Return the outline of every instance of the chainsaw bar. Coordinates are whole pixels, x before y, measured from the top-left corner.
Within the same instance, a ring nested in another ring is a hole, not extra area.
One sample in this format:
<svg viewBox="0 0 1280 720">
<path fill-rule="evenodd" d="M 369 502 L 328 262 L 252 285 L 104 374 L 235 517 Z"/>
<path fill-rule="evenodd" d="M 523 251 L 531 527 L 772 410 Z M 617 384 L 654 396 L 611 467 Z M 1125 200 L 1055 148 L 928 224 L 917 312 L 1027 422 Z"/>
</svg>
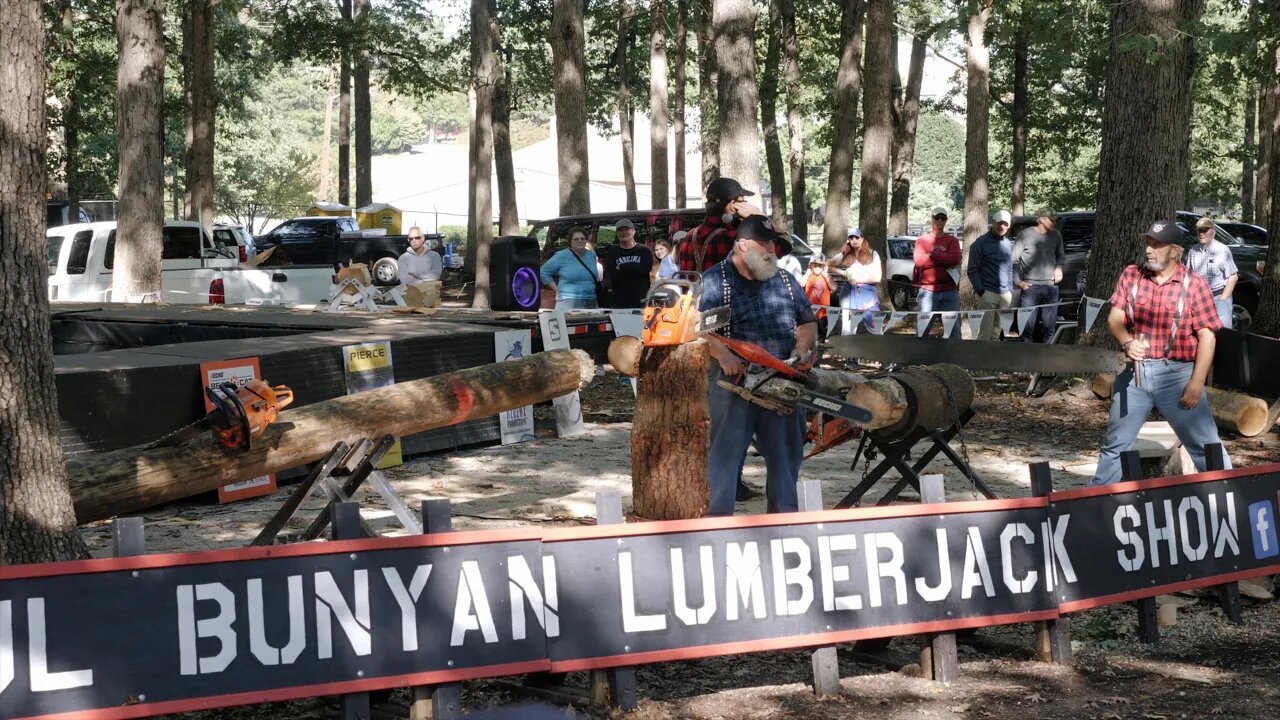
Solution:
<svg viewBox="0 0 1280 720">
<path fill-rule="evenodd" d="M 700 313 L 698 332 L 701 333 L 713 332 L 729 325 L 731 318 L 731 311 L 728 305 L 717 308 L 709 309 Z"/>
<path fill-rule="evenodd" d="M 1124 355 L 1116 351 L 1078 345 L 1047 345 L 1039 343 L 1014 343 L 998 341 L 950 341 L 902 335 L 861 334 L 835 337 L 830 339 L 830 351 L 843 357 L 907 365 L 952 364 L 966 369 L 1016 373 L 1040 373 L 1057 374 L 1119 372 L 1125 365 Z"/>
<path fill-rule="evenodd" d="M 843 401 L 838 398 L 808 390 L 803 390 L 796 401 L 796 405 L 821 413 L 842 418 L 857 423 L 867 423 L 873 419 L 872 413 L 868 410 L 859 406 Z"/>
</svg>

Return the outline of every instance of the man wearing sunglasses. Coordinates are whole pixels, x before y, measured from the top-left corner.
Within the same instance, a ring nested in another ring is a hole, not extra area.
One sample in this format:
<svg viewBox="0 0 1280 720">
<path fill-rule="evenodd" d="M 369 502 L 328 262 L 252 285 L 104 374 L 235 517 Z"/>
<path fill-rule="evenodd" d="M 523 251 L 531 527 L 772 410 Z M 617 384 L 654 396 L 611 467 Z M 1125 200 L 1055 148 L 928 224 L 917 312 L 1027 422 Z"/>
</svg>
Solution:
<svg viewBox="0 0 1280 720">
<path fill-rule="evenodd" d="M 412 226 L 408 233 L 409 249 L 398 258 L 400 284 L 411 284 L 431 280 L 440 280 L 442 273 L 442 260 L 438 253 L 425 247 L 425 238 L 422 230 L 417 226 Z"/>
<path fill-rule="evenodd" d="M 1215 307 L 1223 326 L 1228 329 L 1232 327 L 1232 295 L 1238 279 L 1238 270 L 1229 248 L 1224 244 L 1216 240 L 1216 223 L 1208 217 L 1202 217 L 1196 224 L 1198 243 L 1191 246 L 1187 253 L 1187 264 L 1191 271 L 1205 279 L 1212 293 Z"/>
</svg>

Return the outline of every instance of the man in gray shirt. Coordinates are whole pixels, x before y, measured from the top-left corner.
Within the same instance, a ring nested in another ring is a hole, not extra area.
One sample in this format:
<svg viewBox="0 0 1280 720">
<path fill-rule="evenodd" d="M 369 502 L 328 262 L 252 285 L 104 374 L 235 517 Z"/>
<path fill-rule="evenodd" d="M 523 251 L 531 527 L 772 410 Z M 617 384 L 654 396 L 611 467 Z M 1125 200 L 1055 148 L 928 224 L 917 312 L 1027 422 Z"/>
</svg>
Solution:
<svg viewBox="0 0 1280 720">
<path fill-rule="evenodd" d="M 979 299 L 977 305 L 978 309 L 992 311 L 1010 308 L 1012 301 L 1012 250 L 1010 241 L 1007 235 L 1012 218 L 1008 211 L 1002 210 L 992 214 L 990 230 L 975 240 L 969 256 L 967 275 Z M 991 340 L 998 339 L 999 333 L 996 312 L 988 312 L 984 314 L 978 339 Z"/>
<path fill-rule="evenodd" d="M 1043 207 L 1037 213 L 1037 224 L 1022 230 L 1013 245 L 1013 284 L 1020 289 L 1019 308 L 1038 307 L 1020 330 L 1020 338 L 1026 342 L 1039 341 L 1043 343 L 1051 342 L 1055 330 L 1058 311 L 1059 290 L 1058 285 L 1062 281 L 1065 254 L 1062 236 L 1056 229 L 1057 215 L 1051 208 Z"/>
<path fill-rule="evenodd" d="M 1224 327 L 1230 329 L 1233 321 L 1233 308 L 1232 295 L 1238 279 L 1238 269 L 1229 248 L 1224 244 L 1216 240 L 1216 223 L 1208 217 L 1201 217 L 1196 225 L 1196 231 L 1199 242 L 1188 249 L 1186 262 L 1191 271 L 1203 277 L 1210 288 L 1219 317 Z"/>
<path fill-rule="evenodd" d="M 442 261 L 439 254 L 432 250 L 425 248 L 425 238 L 421 229 L 417 226 L 412 226 L 408 233 L 409 249 L 398 258 L 400 285 L 406 285 L 431 280 L 440 280 L 442 273 Z"/>
</svg>

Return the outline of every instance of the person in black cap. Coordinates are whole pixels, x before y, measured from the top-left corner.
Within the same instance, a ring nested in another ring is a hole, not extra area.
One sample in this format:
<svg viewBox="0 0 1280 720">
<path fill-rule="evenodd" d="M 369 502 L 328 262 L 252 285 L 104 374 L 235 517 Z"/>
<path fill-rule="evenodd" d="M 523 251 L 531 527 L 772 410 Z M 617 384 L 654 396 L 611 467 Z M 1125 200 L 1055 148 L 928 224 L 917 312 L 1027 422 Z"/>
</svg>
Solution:
<svg viewBox="0 0 1280 720">
<path fill-rule="evenodd" d="M 645 246 L 637 243 L 635 227 L 631 219 L 623 218 L 616 223 L 617 245 L 609 248 L 603 255 L 604 284 L 611 289 L 611 308 L 641 308 L 648 290 L 654 259 L 652 251 Z"/>
<path fill-rule="evenodd" d="M 681 271 L 703 272 L 722 260 L 733 252 L 736 229 L 741 220 L 749 216 L 762 214 L 761 210 L 747 201 L 754 193 L 743 188 L 736 179 L 729 178 L 718 178 L 709 184 L 706 191 L 706 217 L 703 222 L 691 230 L 680 243 L 676 251 L 676 261 Z"/>
<path fill-rule="evenodd" d="M 730 255 L 704 272 L 700 310 L 730 306 L 730 324 L 718 333 L 757 344 L 781 360 L 793 360 L 797 367 L 812 366 L 817 331 L 816 318 L 803 288 L 790 273 L 780 272 L 774 243 L 776 235 L 772 222 L 762 215 L 753 215 L 739 223 Z M 804 413 L 799 412 L 783 415 L 751 403 L 713 381 L 709 389 L 711 433 L 707 470 L 710 492 L 708 515 L 732 515 L 735 508 L 735 490 L 752 437 L 767 469 L 766 491 L 768 512 L 797 511 L 797 483 L 805 437 Z M 714 380 L 735 378 L 745 371 L 742 361 L 713 337 L 708 348 L 720 367 Z"/>
</svg>

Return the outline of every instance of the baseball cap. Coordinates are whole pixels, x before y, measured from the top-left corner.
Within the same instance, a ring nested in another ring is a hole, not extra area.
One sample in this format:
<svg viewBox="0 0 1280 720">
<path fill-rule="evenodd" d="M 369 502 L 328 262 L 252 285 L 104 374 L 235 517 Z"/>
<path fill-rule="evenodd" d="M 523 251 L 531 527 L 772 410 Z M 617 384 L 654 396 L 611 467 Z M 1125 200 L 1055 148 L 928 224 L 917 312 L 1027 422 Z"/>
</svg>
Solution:
<svg viewBox="0 0 1280 720">
<path fill-rule="evenodd" d="M 635 225 L 630 219 L 624 218 L 615 223 L 615 230 L 626 229 L 635 229 Z"/>
<path fill-rule="evenodd" d="M 991 224 L 993 225 L 1002 222 L 1007 224 L 1012 222 L 1012 215 L 1006 210 L 999 210 L 991 215 Z"/>
<path fill-rule="evenodd" d="M 1042 206 L 1036 213 L 1036 218 L 1048 218 L 1056 221 L 1057 217 L 1058 217 L 1056 212 L 1052 207 L 1046 206 Z"/>
<path fill-rule="evenodd" d="M 1161 220 L 1152 224 L 1146 232 L 1141 235 L 1143 239 L 1150 238 L 1158 243 L 1165 244 L 1173 244 L 1178 243 L 1183 234 L 1173 219 Z"/>
<path fill-rule="evenodd" d="M 740 222 L 736 229 L 736 238 L 751 240 L 775 240 L 778 234 L 769 218 L 762 215 L 751 215 Z"/>
<path fill-rule="evenodd" d="M 863 233 L 859 227 L 853 227 L 848 232 L 848 237 L 863 237 Z"/>
<path fill-rule="evenodd" d="M 791 254 L 792 250 L 792 244 L 787 234 L 779 232 L 774 236 L 775 254 L 780 258 Z"/>
<path fill-rule="evenodd" d="M 706 196 L 709 203 L 714 204 L 724 204 L 732 201 L 738 197 L 749 197 L 755 194 L 743 188 L 736 179 L 722 177 L 712 181 L 707 187 Z"/>
<path fill-rule="evenodd" d="M 933 208 L 930 215 L 931 218 L 936 217 L 940 215 L 944 217 L 948 217 L 948 210 L 944 207 L 938 206 Z"/>
<path fill-rule="evenodd" d="M 1199 219 L 1196 224 L 1196 229 L 1211 229 L 1216 227 L 1216 224 L 1214 220 L 1206 216 Z"/>
<path fill-rule="evenodd" d="M 677 243 L 683 240 L 688 236 L 688 232 L 684 230 L 679 230 L 674 233 L 671 238 L 673 243 Z"/>
<path fill-rule="evenodd" d="M 816 251 L 810 256 L 809 263 L 812 264 L 825 264 L 826 260 L 825 257 L 821 251 Z"/>
</svg>

